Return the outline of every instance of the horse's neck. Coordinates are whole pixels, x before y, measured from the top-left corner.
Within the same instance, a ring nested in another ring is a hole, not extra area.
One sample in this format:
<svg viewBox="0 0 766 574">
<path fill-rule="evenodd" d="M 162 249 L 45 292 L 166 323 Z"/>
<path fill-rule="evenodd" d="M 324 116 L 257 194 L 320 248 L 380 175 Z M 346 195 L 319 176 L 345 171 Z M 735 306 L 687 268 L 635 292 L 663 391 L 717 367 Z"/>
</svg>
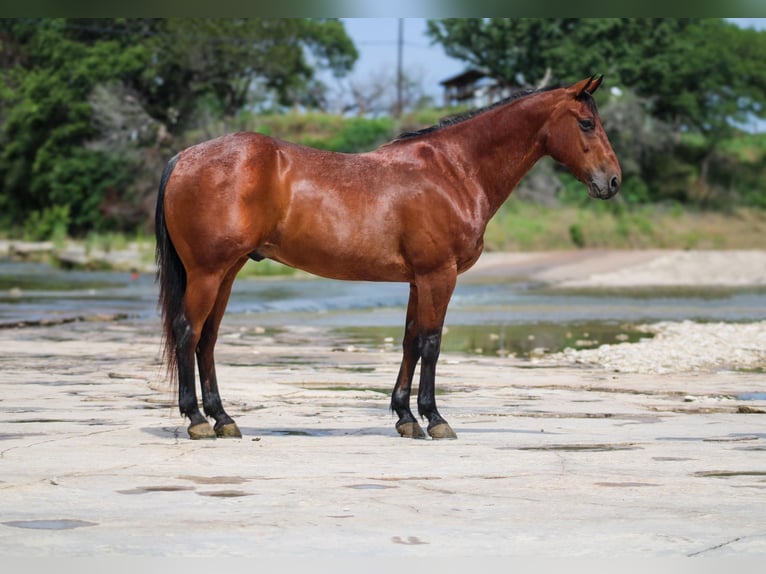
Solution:
<svg viewBox="0 0 766 574">
<path fill-rule="evenodd" d="M 464 150 L 465 156 L 464 161 L 470 162 L 474 167 L 472 171 L 487 197 L 489 204 L 488 218 L 492 216 L 507 199 L 524 176 L 545 153 L 542 132 L 548 114 L 538 111 L 541 106 L 536 106 L 532 100 L 521 99 L 511 104 L 487 112 L 476 117 L 467 127 L 473 135 Z"/>
</svg>

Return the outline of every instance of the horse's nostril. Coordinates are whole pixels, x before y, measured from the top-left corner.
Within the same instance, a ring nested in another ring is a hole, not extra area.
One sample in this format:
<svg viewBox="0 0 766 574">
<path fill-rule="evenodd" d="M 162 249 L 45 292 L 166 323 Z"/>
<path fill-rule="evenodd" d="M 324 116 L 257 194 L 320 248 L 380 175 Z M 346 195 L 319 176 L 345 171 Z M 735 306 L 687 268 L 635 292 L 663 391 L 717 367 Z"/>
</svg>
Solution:
<svg viewBox="0 0 766 574">
<path fill-rule="evenodd" d="M 613 176 L 610 180 L 609 185 L 610 190 L 612 193 L 616 193 L 619 189 L 620 185 L 620 181 L 618 177 L 617 176 Z"/>
</svg>

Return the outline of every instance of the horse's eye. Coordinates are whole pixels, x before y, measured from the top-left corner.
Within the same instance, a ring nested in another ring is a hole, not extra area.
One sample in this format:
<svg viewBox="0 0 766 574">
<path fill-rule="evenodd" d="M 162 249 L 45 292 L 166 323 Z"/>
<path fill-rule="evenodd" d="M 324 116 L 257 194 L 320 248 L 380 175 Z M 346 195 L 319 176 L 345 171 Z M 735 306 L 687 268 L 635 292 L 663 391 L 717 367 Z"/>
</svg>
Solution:
<svg viewBox="0 0 766 574">
<path fill-rule="evenodd" d="M 580 128 L 584 131 L 590 131 L 594 129 L 595 127 L 595 122 L 591 119 L 580 119 L 579 122 Z"/>
</svg>

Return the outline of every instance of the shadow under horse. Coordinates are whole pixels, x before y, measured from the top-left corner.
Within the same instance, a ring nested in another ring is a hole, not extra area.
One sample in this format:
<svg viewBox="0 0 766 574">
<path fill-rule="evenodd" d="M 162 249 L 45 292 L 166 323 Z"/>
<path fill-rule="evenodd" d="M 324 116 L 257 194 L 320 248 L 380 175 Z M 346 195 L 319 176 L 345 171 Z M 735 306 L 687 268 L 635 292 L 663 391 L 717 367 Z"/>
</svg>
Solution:
<svg viewBox="0 0 766 574">
<path fill-rule="evenodd" d="M 401 367 L 391 395 L 391 408 L 399 417 L 395 427 L 403 437 L 424 438 L 425 434 L 409 405 L 416 364 L 421 362 L 416 410 L 428 421 L 427 432 L 434 439 L 457 438 L 454 431 L 438 411 L 435 398 L 435 378 L 444 318 L 459 275 L 471 267 L 481 255 L 486 225 L 527 172 L 544 155 L 566 166 L 586 187 L 591 198 L 609 199 L 620 189 L 621 170 L 597 112 L 593 96 L 603 78 L 591 77 L 566 87 L 526 93 L 400 137 L 368 153 L 346 154 L 319 150 L 254 133 L 233 133 L 189 147 L 170 160 L 162 176 L 156 210 L 157 272 L 165 357 L 171 378 L 177 379 L 179 412 L 190 420 L 188 431 L 190 438 L 241 437 L 240 429 L 223 408 L 215 370 L 214 347 L 235 277 L 247 260 L 271 259 L 316 275 L 334 279 L 408 283 L 410 287 L 406 314 Z M 200 410 L 196 393 L 195 362 L 199 372 L 204 416 Z"/>
</svg>

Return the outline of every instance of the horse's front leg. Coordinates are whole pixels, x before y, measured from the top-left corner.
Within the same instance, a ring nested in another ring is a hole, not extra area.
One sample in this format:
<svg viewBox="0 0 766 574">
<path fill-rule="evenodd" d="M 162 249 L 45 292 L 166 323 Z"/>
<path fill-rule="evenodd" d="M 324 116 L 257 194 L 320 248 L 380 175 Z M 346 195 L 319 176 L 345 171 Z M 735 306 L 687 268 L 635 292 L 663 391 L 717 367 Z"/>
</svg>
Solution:
<svg viewBox="0 0 766 574">
<path fill-rule="evenodd" d="M 457 273 L 453 267 L 421 278 L 417 283 L 419 297 L 418 302 L 419 332 L 418 340 L 421 364 L 418 394 L 418 413 L 429 420 L 427 431 L 433 439 L 456 439 L 457 435 L 437 410 L 435 395 L 435 385 L 436 365 L 439 357 L 444 319 L 456 282 Z"/>
<path fill-rule="evenodd" d="M 420 357 L 419 330 L 417 311 L 418 304 L 417 289 L 415 285 L 411 284 L 402 346 L 403 357 L 396 384 L 393 390 L 391 398 L 391 408 L 399 417 L 395 427 L 401 436 L 408 438 L 425 438 L 425 434 L 412 412 L 410 406 L 411 387 L 417 363 Z"/>
</svg>

